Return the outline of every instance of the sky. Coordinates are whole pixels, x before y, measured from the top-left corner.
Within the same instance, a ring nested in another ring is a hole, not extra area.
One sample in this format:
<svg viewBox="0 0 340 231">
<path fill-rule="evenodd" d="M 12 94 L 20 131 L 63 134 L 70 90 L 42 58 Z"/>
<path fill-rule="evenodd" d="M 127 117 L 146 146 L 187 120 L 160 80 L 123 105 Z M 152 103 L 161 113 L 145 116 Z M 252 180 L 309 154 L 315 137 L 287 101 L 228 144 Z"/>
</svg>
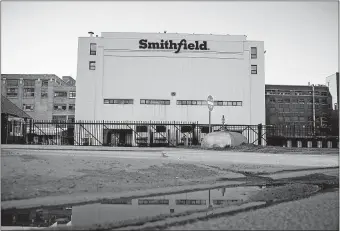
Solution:
<svg viewBox="0 0 340 231">
<path fill-rule="evenodd" d="M 44 2 L 24 1 L 7 1 L 1 3 L 1 74 L 55 74 L 59 76 L 70 75 L 77 78 L 77 47 L 78 37 L 88 36 L 87 32 L 92 31 L 99 35 L 103 32 L 161 32 L 165 31 L 179 33 L 248 35 L 247 40 L 264 41 L 265 51 L 265 72 L 266 84 L 278 84 L 305 85 L 309 82 L 316 84 L 325 84 L 325 77 L 333 74 L 338 71 L 338 48 L 339 44 L 338 35 L 339 22 L 338 18 L 339 6 L 338 1 L 284 2 L 261 2 L 253 1 L 249 2 L 217 1 L 165 1 L 161 2 L 153 1 L 128 1 L 124 2 L 114 1 L 73 1 L 48 1 Z"/>
</svg>

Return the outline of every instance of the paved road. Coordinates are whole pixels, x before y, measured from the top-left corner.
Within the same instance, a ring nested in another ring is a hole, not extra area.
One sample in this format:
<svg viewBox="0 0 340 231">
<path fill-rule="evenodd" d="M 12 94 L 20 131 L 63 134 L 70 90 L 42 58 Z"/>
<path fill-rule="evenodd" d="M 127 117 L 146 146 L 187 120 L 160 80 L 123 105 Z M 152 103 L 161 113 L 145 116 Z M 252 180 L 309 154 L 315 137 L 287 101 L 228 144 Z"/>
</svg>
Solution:
<svg viewBox="0 0 340 231">
<path fill-rule="evenodd" d="M 239 152 L 227 152 L 213 151 L 199 150 L 177 149 L 167 149 L 166 153 L 169 159 L 197 162 L 208 164 L 221 164 L 225 163 L 246 164 L 261 164 L 290 166 L 313 167 L 330 167 L 339 166 L 339 162 L 338 155 L 321 155 L 285 154 L 271 154 L 261 153 Z M 125 149 L 128 151 L 102 151 L 99 149 L 95 151 L 91 150 L 88 151 L 83 149 L 79 150 L 28 150 L 2 147 L 2 150 L 12 150 L 10 151 L 20 150 L 20 153 L 34 154 L 37 155 L 60 155 L 95 156 L 101 157 L 136 158 L 157 159 L 161 158 L 161 153 L 163 149 L 154 149 L 152 150 L 140 149 L 144 151 L 136 151 L 136 149 Z"/>
<path fill-rule="evenodd" d="M 249 212 L 241 213 L 233 216 L 211 219 L 204 221 L 200 221 L 190 224 L 172 227 L 168 230 L 339 230 L 339 192 L 338 191 L 318 195 L 310 198 L 301 200 L 284 203 L 270 207 Z"/>
</svg>

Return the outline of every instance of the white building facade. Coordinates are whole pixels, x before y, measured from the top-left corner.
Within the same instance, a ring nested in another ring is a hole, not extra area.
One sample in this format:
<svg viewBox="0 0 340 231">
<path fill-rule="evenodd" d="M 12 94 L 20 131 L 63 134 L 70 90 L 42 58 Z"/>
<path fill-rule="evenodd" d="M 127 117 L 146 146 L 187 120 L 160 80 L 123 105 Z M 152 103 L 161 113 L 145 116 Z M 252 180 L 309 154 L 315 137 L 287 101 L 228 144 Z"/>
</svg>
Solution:
<svg viewBox="0 0 340 231">
<path fill-rule="evenodd" d="M 264 43 L 260 41 L 247 41 L 246 36 L 232 35 L 207 35 L 164 33 L 133 33 L 105 32 L 99 36 L 80 37 L 78 46 L 77 91 L 75 119 L 85 121 L 172 121 L 208 123 L 208 109 L 206 101 L 208 95 L 213 95 L 215 107 L 211 114 L 211 123 L 220 124 L 222 116 L 225 116 L 226 124 L 249 125 L 265 124 L 265 86 Z"/>
<path fill-rule="evenodd" d="M 246 124 L 253 125 L 265 123 L 265 93 L 264 52 L 263 42 L 253 41 L 247 41 L 245 36 L 144 33 L 102 33 L 102 37 L 79 37 L 76 112 L 76 120 L 141 121 L 197 121 L 201 123 L 208 123 L 208 109 L 205 101 L 208 95 L 213 95 L 215 102 L 215 107 L 212 113 L 212 123 L 221 123 L 221 116 L 225 116 L 227 124 Z"/>
</svg>

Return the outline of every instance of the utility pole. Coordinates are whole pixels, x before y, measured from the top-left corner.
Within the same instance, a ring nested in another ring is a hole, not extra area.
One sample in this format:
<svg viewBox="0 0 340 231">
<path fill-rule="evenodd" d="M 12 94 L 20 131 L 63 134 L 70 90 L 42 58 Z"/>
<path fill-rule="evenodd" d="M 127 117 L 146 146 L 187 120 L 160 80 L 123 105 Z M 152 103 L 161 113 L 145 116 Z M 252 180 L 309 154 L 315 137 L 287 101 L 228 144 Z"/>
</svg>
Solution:
<svg viewBox="0 0 340 231">
<path fill-rule="evenodd" d="M 312 84 L 312 100 L 313 116 L 313 134 L 315 135 L 316 120 L 315 115 L 315 98 L 314 89 L 315 91 L 314 86 L 314 84 Z"/>
</svg>

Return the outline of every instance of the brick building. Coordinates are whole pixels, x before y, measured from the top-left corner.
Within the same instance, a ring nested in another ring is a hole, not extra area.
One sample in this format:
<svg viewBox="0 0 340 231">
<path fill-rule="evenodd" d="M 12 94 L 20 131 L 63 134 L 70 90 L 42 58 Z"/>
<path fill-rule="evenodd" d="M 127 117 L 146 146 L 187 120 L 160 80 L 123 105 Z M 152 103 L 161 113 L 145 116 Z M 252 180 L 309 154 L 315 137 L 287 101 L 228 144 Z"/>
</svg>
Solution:
<svg viewBox="0 0 340 231">
<path fill-rule="evenodd" d="M 36 120 L 55 120 L 59 121 L 74 120 L 75 110 L 76 87 L 75 85 L 76 81 L 70 76 L 64 76 L 62 79 L 53 74 L 2 74 L 2 94 L 8 98 L 13 103 L 29 115 Z"/>
<path fill-rule="evenodd" d="M 307 125 L 313 125 L 313 112 L 315 108 L 315 127 L 326 127 L 330 122 L 330 118 L 332 110 L 332 97 L 327 86 L 323 85 L 317 85 L 313 87 L 312 85 L 301 86 L 287 85 L 266 85 L 265 89 L 266 109 L 266 124 L 269 125 L 288 124 Z M 313 90 L 314 92 L 314 109 L 313 107 Z"/>
</svg>

